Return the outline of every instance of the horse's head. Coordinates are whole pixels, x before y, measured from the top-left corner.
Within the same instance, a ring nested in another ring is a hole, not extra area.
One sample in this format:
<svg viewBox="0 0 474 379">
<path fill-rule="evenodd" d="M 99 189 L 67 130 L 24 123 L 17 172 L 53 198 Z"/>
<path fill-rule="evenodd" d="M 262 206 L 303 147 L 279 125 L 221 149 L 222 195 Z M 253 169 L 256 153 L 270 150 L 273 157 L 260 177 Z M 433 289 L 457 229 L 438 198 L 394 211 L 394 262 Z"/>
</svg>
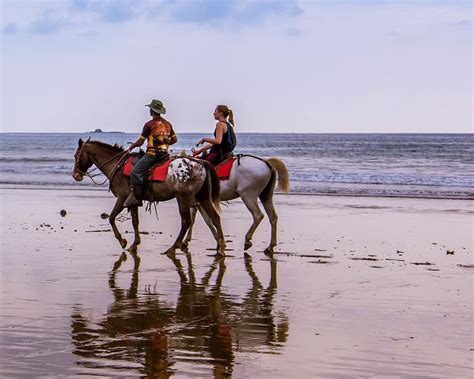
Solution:
<svg viewBox="0 0 474 379">
<path fill-rule="evenodd" d="M 77 181 L 82 181 L 84 176 L 89 168 L 92 166 L 93 162 L 89 156 L 86 150 L 87 150 L 86 146 L 90 139 L 84 142 L 81 138 L 78 142 L 78 147 L 74 155 L 75 160 L 74 169 L 73 167 L 72 177 Z"/>
</svg>

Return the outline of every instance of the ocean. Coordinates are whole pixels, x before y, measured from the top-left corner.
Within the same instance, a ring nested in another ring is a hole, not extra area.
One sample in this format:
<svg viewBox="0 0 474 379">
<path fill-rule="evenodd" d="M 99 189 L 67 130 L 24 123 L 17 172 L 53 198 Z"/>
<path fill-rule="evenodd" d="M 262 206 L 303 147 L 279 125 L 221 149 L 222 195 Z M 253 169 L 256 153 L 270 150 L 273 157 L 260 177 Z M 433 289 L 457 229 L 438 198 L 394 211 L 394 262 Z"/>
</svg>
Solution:
<svg viewBox="0 0 474 379">
<path fill-rule="evenodd" d="M 291 194 L 322 194 L 360 196 L 382 196 L 432 198 L 474 199 L 474 134 L 275 134 L 241 133 L 237 135 L 238 145 L 235 152 L 252 154 L 264 157 L 276 157 L 282 159 L 288 168 L 291 180 Z M 0 133 L 0 187 L 73 188 L 88 190 L 98 187 L 87 178 L 78 184 L 71 176 L 78 138 L 98 140 L 112 144 L 117 143 L 123 145 L 136 140 L 138 133 L 85 133 L 81 134 L 65 133 L 58 134 L 42 133 Z M 209 134 L 178 133 L 179 142 L 172 149 L 175 154 L 185 149 L 189 151 L 199 139 Z M 108 190 L 107 183 L 101 189 Z"/>
</svg>

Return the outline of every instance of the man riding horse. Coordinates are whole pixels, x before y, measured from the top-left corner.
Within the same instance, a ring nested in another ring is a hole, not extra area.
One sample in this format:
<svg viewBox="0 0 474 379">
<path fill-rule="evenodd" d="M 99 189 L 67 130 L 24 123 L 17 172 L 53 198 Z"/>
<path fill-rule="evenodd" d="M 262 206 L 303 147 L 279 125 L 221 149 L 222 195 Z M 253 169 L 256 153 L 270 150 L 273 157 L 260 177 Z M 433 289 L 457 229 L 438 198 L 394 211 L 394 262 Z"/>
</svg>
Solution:
<svg viewBox="0 0 474 379">
<path fill-rule="evenodd" d="M 137 141 L 131 144 L 128 150 L 130 151 L 137 147 L 141 146 L 146 140 L 148 140 L 146 154 L 135 164 L 130 177 L 131 181 L 132 190 L 129 195 L 124 204 L 125 207 L 142 206 L 142 200 L 144 181 L 149 169 L 154 165 L 161 162 L 163 163 L 169 159 L 168 147 L 177 142 L 177 137 L 170 122 L 163 118 L 161 115 L 167 112 L 161 101 L 157 100 L 152 100 L 150 104 L 146 105 L 150 108 L 150 113 L 152 120 L 148 121 L 144 126 L 141 134 Z"/>
</svg>

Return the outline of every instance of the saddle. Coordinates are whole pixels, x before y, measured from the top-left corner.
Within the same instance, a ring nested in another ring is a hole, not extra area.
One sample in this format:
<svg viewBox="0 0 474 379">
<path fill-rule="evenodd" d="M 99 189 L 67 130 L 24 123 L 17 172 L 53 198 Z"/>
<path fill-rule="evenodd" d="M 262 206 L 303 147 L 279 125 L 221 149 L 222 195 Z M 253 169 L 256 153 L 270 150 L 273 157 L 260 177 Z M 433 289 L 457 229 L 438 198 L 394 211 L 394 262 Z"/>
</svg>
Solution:
<svg viewBox="0 0 474 379">
<path fill-rule="evenodd" d="M 156 182 L 165 182 L 168 170 L 170 164 L 174 158 L 165 161 L 161 161 L 154 165 L 150 168 L 147 177 L 147 181 Z M 132 153 L 125 163 L 123 167 L 123 171 L 122 172 L 124 176 L 130 176 L 132 172 L 133 168 L 136 163 L 144 154 L 142 153 Z"/>
<path fill-rule="evenodd" d="M 234 161 L 238 159 L 238 157 L 231 154 L 223 158 L 225 159 L 221 162 L 215 167 L 219 180 L 228 180 L 233 166 Z"/>
</svg>

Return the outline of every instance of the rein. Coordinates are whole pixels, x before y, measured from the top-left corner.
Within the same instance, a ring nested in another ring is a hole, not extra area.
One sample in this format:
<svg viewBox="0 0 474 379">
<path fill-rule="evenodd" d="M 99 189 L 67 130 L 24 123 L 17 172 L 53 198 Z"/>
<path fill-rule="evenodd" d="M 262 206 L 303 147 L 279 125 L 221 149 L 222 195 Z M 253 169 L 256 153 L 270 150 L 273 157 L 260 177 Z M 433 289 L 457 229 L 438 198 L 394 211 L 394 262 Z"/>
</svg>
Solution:
<svg viewBox="0 0 474 379">
<path fill-rule="evenodd" d="M 79 168 L 77 162 L 77 158 L 75 165 L 76 169 L 81 175 L 89 177 L 95 185 L 101 185 L 106 184 L 107 180 L 111 180 L 115 174 L 118 167 L 122 161 L 122 157 L 114 167 L 111 172 L 110 179 L 106 176 L 105 180 L 101 183 L 95 182 L 94 177 L 98 176 L 102 173 L 97 173 L 93 175 L 92 174 L 94 171 L 99 170 L 105 165 L 109 163 L 117 157 L 121 155 L 125 156 L 125 154 L 129 154 L 128 150 L 121 152 L 116 154 L 106 161 L 99 165 L 93 160 L 95 167 L 85 172 Z M 78 157 L 80 157 L 82 153 L 82 150 L 86 142 L 81 146 L 81 148 L 79 151 Z"/>
</svg>

